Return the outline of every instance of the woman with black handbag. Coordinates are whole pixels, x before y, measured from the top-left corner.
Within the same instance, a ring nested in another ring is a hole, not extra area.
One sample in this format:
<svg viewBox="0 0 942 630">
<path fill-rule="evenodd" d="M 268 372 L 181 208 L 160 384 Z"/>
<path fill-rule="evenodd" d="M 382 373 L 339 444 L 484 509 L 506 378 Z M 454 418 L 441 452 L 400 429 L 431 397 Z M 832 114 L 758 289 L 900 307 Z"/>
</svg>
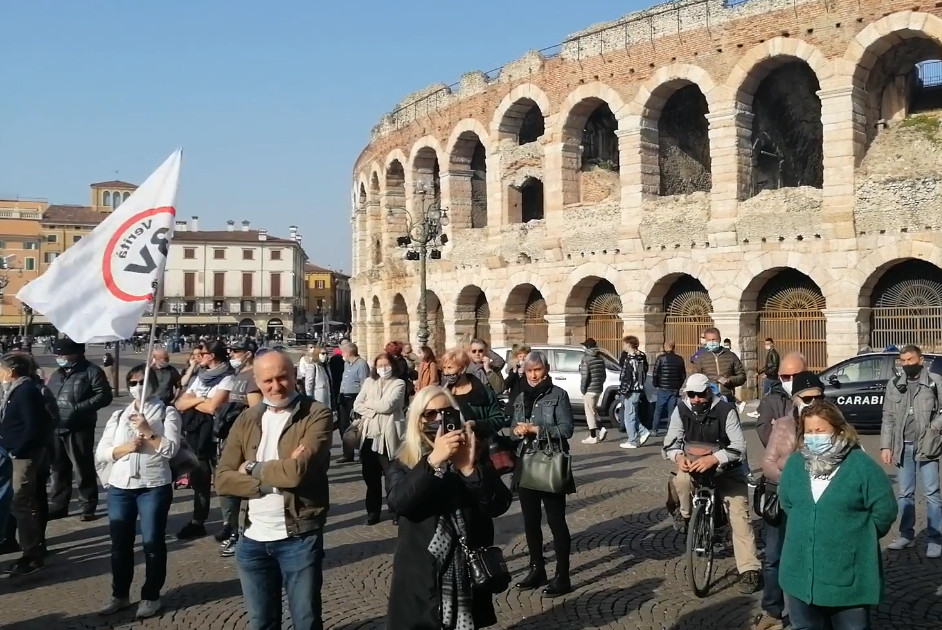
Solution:
<svg viewBox="0 0 942 630">
<path fill-rule="evenodd" d="M 515 470 L 514 485 L 519 497 L 530 558 L 530 573 L 515 586 L 523 590 L 535 589 L 547 582 L 543 553 L 542 514 L 544 508 L 553 536 L 553 542 L 556 559 L 556 574 L 543 591 L 543 596 L 554 597 L 571 592 L 570 563 L 571 537 L 565 514 L 566 495 L 575 491 L 569 460 L 568 439 L 572 437 L 574 428 L 571 405 L 567 392 L 552 383 L 548 373 L 548 366 L 545 356 L 538 352 L 531 352 L 524 361 L 525 378 L 519 382 L 520 392 L 509 405 L 513 412 L 513 434 L 524 440 L 520 450 L 521 457 Z"/>
<path fill-rule="evenodd" d="M 428 386 L 418 392 L 410 408 L 404 444 L 388 470 L 389 507 L 400 516 L 398 541 L 394 558 L 386 627 L 390 630 L 438 630 L 444 628 L 478 629 L 495 625 L 497 621 L 492 595 L 505 590 L 510 580 L 499 549 L 493 546 L 493 519 L 505 513 L 512 502 L 512 495 L 488 461 L 477 452 L 486 446 L 464 425 L 457 403 L 448 391 L 438 386 Z"/>
</svg>

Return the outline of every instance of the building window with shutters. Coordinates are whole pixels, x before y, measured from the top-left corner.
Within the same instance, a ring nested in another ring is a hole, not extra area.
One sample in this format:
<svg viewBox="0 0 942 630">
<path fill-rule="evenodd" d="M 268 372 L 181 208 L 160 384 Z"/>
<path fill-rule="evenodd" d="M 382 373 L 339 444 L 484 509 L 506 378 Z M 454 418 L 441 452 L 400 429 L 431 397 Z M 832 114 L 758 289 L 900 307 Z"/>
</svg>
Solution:
<svg viewBox="0 0 942 630">
<path fill-rule="evenodd" d="M 34 271 L 36 267 L 36 259 L 28 256 L 25 260 L 24 269 L 27 271 Z"/>
<path fill-rule="evenodd" d="M 271 250 L 271 260 L 282 260 L 282 250 L 278 249 L 273 249 L 275 250 Z"/>
<path fill-rule="evenodd" d="M 225 259 L 225 249 L 223 248 L 216 248 L 215 250 L 214 248 L 214 253 L 213 258 L 216 260 L 221 260 Z"/>
<path fill-rule="evenodd" d="M 225 272 L 214 272 L 213 277 L 213 295 L 216 297 L 225 297 Z"/>
<path fill-rule="evenodd" d="M 196 276 L 195 272 L 185 272 L 184 275 L 184 297 L 196 297 Z"/>
<path fill-rule="evenodd" d="M 186 259 L 195 259 L 196 257 L 196 249 L 194 248 L 184 248 L 184 253 L 183 258 Z"/>
<path fill-rule="evenodd" d="M 270 290 L 271 297 L 281 297 L 281 273 L 273 272 L 271 275 L 270 287 L 271 291 Z"/>
<path fill-rule="evenodd" d="M 254 250 L 250 249 L 243 249 L 242 252 L 242 259 L 245 260 L 254 260 Z"/>
<path fill-rule="evenodd" d="M 57 243 L 58 241 L 58 235 L 56 234 L 47 234 L 45 238 L 47 243 Z"/>
<path fill-rule="evenodd" d="M 319 289 L 320 290 L 325 289 L 325 281 L 321 280 L 317 280 L 316 282 L 315 280 L 315 289 Z"/>
<path fill-rule="evenodd" d="M 44 255 L 44 263 L 48 264 L 52 263 L 55 259 L 57 257 L 58 253 L 54 252 L 45 252 Z"/>
<path fill-rule="evenodd" d="M 253 273 L 244 272 L 242 275 L 242 297 L 252 297 L 253 295 Z"/>
</svg>

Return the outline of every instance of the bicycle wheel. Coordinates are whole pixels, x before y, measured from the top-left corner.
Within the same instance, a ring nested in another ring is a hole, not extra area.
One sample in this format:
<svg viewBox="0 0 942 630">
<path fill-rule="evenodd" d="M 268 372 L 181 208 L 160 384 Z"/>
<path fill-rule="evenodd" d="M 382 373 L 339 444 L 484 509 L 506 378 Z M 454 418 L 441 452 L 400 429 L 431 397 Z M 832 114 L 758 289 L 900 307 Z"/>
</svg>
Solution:
<svg viewBox="0 0 942 630">
<path fill-rule="evenodd" d="M 714 556 L 713 541 L 713 527 L 711 515 L 706 512 L 704 505 L 695 505 L 692 512 L 688 527 L 686 546 L 688 577 L 690 586 L 695 595 L 701 598 L 706 596 L 711 580 Z"/>
</svg>

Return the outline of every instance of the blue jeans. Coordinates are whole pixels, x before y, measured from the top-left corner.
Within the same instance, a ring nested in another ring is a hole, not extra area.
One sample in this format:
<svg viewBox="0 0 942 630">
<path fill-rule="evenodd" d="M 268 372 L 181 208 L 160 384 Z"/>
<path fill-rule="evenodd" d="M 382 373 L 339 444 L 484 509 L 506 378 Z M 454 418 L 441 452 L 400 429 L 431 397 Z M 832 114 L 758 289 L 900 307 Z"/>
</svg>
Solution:
<svg viewBox="0 0 942 630">
<path fill-rule="evenodd" d="M 898 495 L 899 510 L 901 515 L 899 529 L 900 536 L 909 540 L 915 540 L 915 495 L 917 471 L 921 477 L 924 493 L 927 501 L 928 543 L 942 544 L 942 497 L 940 497 L 940 466 L 938 460 L 918 462 L 915 459 L 915 449 L 913 443 L 905 443 L 903 452 L 902 466 L 899 470 L 898 477 L 899 490 Z"/>
<path fill-rule="evenodd" d="M 145 563 L 145 582 L 141 591 L 141 600 L 158 600 L 165 582 L 167 558 L 166 535 L 167 518 L 172 499 L 172 484 L 153 488 L 129 490 L 113 487 L 108 487 L 107 496 L 109 526 L 111 539 L 112 595 L 118 598 L 128 598 L 134 571 L 134 543 L 139 515 Z"/>
<path fill-rule="evenodd" d="M 294 628 L 298 630 L 323 630 L 321 601 L 322 578 L 322 567 L 324 555 L 322 532 L 312 532 L 302 536 L 271 542 L 258 542 L 243 535 L 236 549 L 236 557 L 244 602 L 252 630 L 280 630 L 282 626 L 282 614 L 281 593 L 283 585 L 286 594 Z"/>
<path fill-rule="evenodd" d="M 12 485 L 13 471 L 12 461 L 6 451 L 0 446 L 0 541 L 6 530 L 6 524 L 9 517 L 13 499 L 13 489 Z"/>
<path fill-rule="evenodd" d="M 777 379 L 766 377 L 763 382 L 763 396 L 768 395 L 771 390 Z"/>
<path fill-rule="evenodd" d="M 763 578 L 764 584 L 762 600 L 762 608 L 768 615 L 777 619 L 782 619 L 784 615 L 784 594 L 779 584 L 779 567 L 783 546 L 786 522 L 783 515 L 782 522 L 776 527 L 764 522 L 765 560 L 763 566 Z"/>
<path fill-rule="evenodd" d="M 660 422 L 662 418 L 667 418 L 669 424 L 670 418 L 677 405 L 677 401 L 678 395 L 677 391 L 658 388 L 657 393 L 657 398 L 655 408 L 652 431 L 657 431 L 660 426 Z"/>
<path fill-rule="evenodd" d="M 806 603 L 790 595 L 786 595 L 788 603 L 790 626 L 791 630 L 869 630 L 869 607 L 865 606 L 842 608 L 818 606 Z"/>
<path fill-rule="evenodd" d="M 639 408 L 641 394 L 636 392 L 623 397 L 622 410 L 621 409 L 622 420 L 627 432 L 627 436 L 628 442 L 637 443 L 639 433 L 642 429 L 640 425 Z"/>
</svg>

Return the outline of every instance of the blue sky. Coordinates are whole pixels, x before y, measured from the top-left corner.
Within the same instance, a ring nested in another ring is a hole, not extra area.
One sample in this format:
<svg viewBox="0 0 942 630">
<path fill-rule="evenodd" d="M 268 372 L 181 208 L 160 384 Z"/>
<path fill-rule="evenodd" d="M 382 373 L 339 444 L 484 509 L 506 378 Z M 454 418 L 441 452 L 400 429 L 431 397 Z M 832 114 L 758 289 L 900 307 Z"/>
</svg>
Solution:
<svg viewBox="0 0 942 630">
<path fill-rule="evenodd" d="M 136 0 L 0 0 L 0 86 L 0 196 L 43 197 L 54 203 L 89 204 L 89 183 L 117 178 L 139 183 L 179 145 L 186 149 L 178 210 L 180 217 L 199 215 L 202 229 L 224 229 L 226 219 L 246 219 L 276 235 L 285 235 L 289 225 L 298 224 L 311 262 L 350 271 L 349 204 L 353 162 L 368 140 L 371 127 L 407 94 L 435 82 L 454 83 L 468 70 L 492 70 L 532 49 L 545 48 L 594 23 L 611 20 L 654 2 L 574 4 L 570 0 L 449 2 L 418 0 L 317 3 L 313 0 Z"/>
</svg>

